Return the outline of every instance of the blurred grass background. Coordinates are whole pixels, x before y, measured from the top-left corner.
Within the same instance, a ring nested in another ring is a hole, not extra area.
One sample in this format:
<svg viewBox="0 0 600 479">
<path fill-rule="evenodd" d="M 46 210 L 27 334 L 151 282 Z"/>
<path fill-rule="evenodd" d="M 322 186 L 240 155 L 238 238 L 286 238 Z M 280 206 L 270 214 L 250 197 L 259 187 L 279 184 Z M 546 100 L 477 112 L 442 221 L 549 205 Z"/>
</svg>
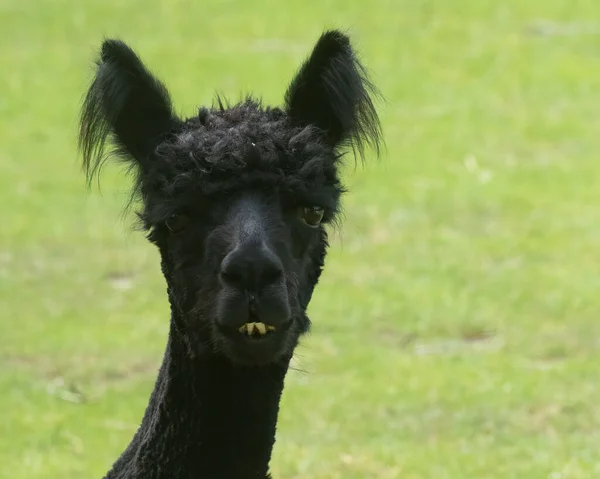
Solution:
<svg viewBox="0 0 600 479">
<path fill-rule="evenodd" d="M 323 0 L 318 2 L 250 0 L 146 0 L 142 1 L 0 0 L 0 426 L 0 477 L 8 479 L 101 478 L 126 445 L 140 422 L 160 362 L 167 334 L 168 308 L 157 252 L 131 226 L 133 218 L 121 216 L 129 182 L 118 167 L 104 169 L 102 189 L 86 193 L 75 150 L 78 105 L 93 71 L 91 62 L 103 36 L 117 36 L 130 43 L 170 88 L 179 112 L 190 116 L 218 91 L 235 100 L 248 90 L 263 95 L 268 103 L 280 104 L 286 85 L 325 27 L 347 28 L 388 102 L 380 106 L 387 144 L 385 161 L 347 172 L 351 193 L 345 199 L 346 220 L 342 235 L 334 238 L 325 274 L 310 307 L 315 328 L 297 352 L 299 369 L 288 374 L 272 465 L 275 478 L 575 479 L 600 477 L 600 267 L 596 260 L 600 244 L 600 3 L 596 0 Z"/>
</svg>

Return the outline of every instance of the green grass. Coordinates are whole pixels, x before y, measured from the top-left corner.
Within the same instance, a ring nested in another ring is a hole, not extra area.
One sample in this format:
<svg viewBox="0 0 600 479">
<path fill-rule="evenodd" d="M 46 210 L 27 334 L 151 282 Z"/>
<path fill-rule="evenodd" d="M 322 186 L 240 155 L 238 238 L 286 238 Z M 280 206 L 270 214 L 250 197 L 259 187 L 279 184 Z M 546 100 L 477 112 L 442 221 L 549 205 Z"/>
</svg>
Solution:
<svg viewBox="0 0 600 479">
<path fill-rule="evenodd" d="M 315 2 L 139 0 L 130 1 L 0 0 L 0 381 L 0 477 L 13 479 L 100 478 L 131 438 L 146 405 L 166 339 L 168 308 L 156 251 L 131 229 L 132 217 L 121 217 L 129 181 L 117 168 L 105 169 L 102 193 L 86 193 L 75 151 L 77 108 L 92 71 L 91 62 L 103 36 L 117 35 L 131 43 L 170 87 L 179 111 L 191 115 L 197 105 L 210 103 L 215 89 L 236 100 L 245 91 L 261 92 L 269 103 L 279 103 L 288 81 L 324 26 L 351 28 L 360 51 L 388 101 L 380 108 L 387 144 L 384 160 L 347 173 L 346 220 L 342 235 L 334 239 L 325 274 L 310 308 L 315 328 L 297 352 L 300 369 L 288 375 L 272 465 L 275 478 L 578 479 L 600 477 L 600 262 L 600 5 L 597 0 L 345 0 Z"/>
</svg>

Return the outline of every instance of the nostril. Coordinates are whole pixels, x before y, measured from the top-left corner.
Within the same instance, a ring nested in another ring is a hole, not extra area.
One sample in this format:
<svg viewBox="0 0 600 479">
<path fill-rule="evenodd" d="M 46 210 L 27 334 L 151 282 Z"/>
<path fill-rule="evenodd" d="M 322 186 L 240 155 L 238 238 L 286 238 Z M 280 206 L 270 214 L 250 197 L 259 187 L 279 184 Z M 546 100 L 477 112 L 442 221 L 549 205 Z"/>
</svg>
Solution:
<svg viewBox="0 0 600 479">
<path fill-rule="evenodd" d="M 221 266 L 220 276 L 222 281 L 229 284 L 233 284 L 241 287 L 245 285 L 246 277 L 243 266 L 237 259 L 236 261 L 236 257 L 230 254 L 222 261 Z"/>
<path fill-rule="evenodd" d="M 261 285 L 267 285 L 279 282 L 283 276 L 283 271 L 279 264 L 272 262 L 274 263 L 266 264 L 261 273 L 259 281 Z"/>
<path fill-rule="evenodd" d="M 232 284 L 239 284 L 243 283 L 243 278 L 238 274 L 232 271 L 228 270 L 222 270 L 220 274 L 222 281 Z"/>
</svg>

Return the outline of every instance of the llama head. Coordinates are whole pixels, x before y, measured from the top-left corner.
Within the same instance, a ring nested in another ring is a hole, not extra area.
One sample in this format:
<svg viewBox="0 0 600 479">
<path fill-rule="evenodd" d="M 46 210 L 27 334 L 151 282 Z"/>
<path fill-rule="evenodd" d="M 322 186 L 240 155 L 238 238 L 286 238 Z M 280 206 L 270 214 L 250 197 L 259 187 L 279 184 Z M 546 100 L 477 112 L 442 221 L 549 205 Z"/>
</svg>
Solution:
<svg viewBox="0 0 600 479">
<path fill-rule="evenodd" d="M 96 73 L 83 104 L 79 142 L 89 180 L 106 157 L 103 147 L 110 136 L 114 149 L 112 153 L 129 164 L 136 176 L 133 197 L 141 201 L 139 216 L 151 242 L 159 249 L 178 331 L 182 332 L 192 354 L 222 354 L 237 364 L 260 365 L 290 357 L 300 336 L 310 328 L 306 310 L 323 267 L 327 245 L 326 225 L 336 221 L 343 187 L 338 174 L 344 149 L 350 147 L 362 156 L 365 145 L 379 148 L 380 124 L 370 96 L 374 91 L 345 34 L 332 31 L 324 33 L 289 85 L 282 108 L 263 107 L 259 101 L 251 98 L 229 107 L 219 99 L 217 107 L 201 108 L 197 116 L 182 121 L 173 111 L 168 92 L 126 44 L 115 40 L 104 41 Z"/>
</svg>

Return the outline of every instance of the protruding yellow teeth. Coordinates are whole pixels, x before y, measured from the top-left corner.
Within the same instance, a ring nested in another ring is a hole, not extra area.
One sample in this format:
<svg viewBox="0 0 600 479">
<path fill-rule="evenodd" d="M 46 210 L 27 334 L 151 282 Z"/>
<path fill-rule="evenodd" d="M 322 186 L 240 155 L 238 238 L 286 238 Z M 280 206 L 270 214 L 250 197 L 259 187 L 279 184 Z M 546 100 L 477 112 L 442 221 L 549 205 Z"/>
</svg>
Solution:
<svg viewBox="0 0 600 479">
<path fill-rule="evenodd" d="M 277 329 L 273 326 L 267 325 L 261 322 L 249 322 L 251 323 L 246 323 L 239 328 L 238 331 L 243 334 L 247 334 L 250 337 L 257 335 L 264 336 L 269 332 L 273 332 Z"/>
</svg>

